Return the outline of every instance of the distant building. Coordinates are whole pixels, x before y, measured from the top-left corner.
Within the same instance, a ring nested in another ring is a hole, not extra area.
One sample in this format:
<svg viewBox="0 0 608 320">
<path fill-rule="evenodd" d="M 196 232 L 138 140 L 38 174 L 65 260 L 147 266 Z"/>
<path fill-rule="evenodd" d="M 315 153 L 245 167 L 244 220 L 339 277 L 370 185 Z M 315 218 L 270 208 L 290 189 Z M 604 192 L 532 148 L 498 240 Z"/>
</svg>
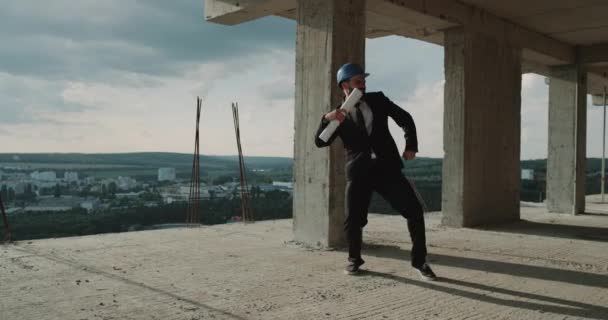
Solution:
<svg viewBox="0 0 608 320">
<path fill-rule="evenodd" d="M 101 204 L 99 200 L 95 199 L 91 199 L 89 200 L 88 200 L 81 202 L 80 207 L 87 210 L 89 212 L 100 208 L 101 206 Z"/>
<path fill-rule="evenodd" d="M 142 193 L 143 195 L 144 191 L 139 191 L 141 192 L 136 192 L 120 193 L 116 193 L 116 197 L 119 198 L 138 198 Z"/>
<path fill-rule="evenodd" d="M 288 192 L 286 193 L 292 194 L 293 190 L 291 187 L 279 184 L 280 185 L 275 185 L 274 182 L 271 186 L 271 184 L 260 184 L 256 186 L 259 190 L 260 191 L 264 193 L 266 192 L 279 191 Z"/>
<path fill-rule="evenodd" d="M 19 213 L 23 211 L 23 208 L 19 207 L 15 207 L 13 208 L 6 208 L 5 211 L 7 215 L 9 215 Z"/>
<path fill-rule="evenodd" d="M 135 188 L 137 185 L 137 183 L 135 179 L 129 177 L 125 177 L 119 176 L 116 183 L 119 190 L 127 190 Z"/>
<path fill-rule="evenodd" d="M 26 190 L 27 183 L 18 181 L 9 181 L 5 183 L 2 184 L 5 185 L 7 188 L 12 189 L 15 193 L 16 194 L 21 194 L 25 193 L 25 188 Z"/>
<path fill-rule="evenodd" d="M 8 177 L 13 180 L 26 180 L 27 178 L 27 174 L 23 173 L 11 173 Z M 5 174 L 5 178 L 7 176 L 6 172 Z"/>
<path fill-rule="evenodd" d="M 205 186 L 200 189 L 202 199 L 224 198 L 226 198 L 230 195 L 224 187 L 220 186 Z"/>
<path fill-rule="evenodd" d="M 26 187 L 27 184 L 23 182 L 18 182 L 14 184 L 13 188 L 15 192 L 15 194 L 21 194 L 25 193 Z"/>
<path fill-rule="evenodd" d="M 240 187 L 240 182 L 227 182 L 223 184 L 224 187 L 228 189 L 233 189 L 239 187 Z"/>
<path fill-rule="evenodd" d="M 166 204 L 171 204 L 177 200 L 174 197 L 166 195 L 163 195 L 161 194 L 163 201 Z"/>
<path fill-rule="evenodd" d="M 164 202 L 167 203 L 171 203 L 179 201 L 188 201 L 190 194 L 190 186 L 181 185 L 177 186 L 173 185 L 173 186 L 164 187 L 160 187 L 159 190 Z M 208 186 L 201 184 L 199 191 L 199 195 L 201 200 L 207 200 L 217 198 L 225 198 L 229 196 L 229 194 L 225 188 L 221 186 Z"/>
<path fill-rule="evenodd" d="M 31 172 L 30 176 L 33 180 L 44 181 L 52 182 L 56 181 L 56 173 L 53 171 L 48 171 L 40 172 L 36 171 L 32 173 Z"/>
<path fill-rule="evenodd" d="M 31 184 L 36 188 L 38 189 L 49 188 L 53 188 L 57 185 L 56 181 L 47 181 L 33 180 Z"/>
<path fill-rule="evenodd" d="M 190 187 L 188 186 L 180 186 L 177 190 L 176 192 L 182 195 L 187 196 L 189 195 L 190 191 Z"/>
<path fill-rule="evenodd" d="M 24 211 L 35 212 L 54 212 L 67 211 L 72 210 L 72 207 L 68 206 L 52 206 L 48 207 L 40 206 L 28 206 L 24 208 Z"/>
<path fill-rule="evenodd" d="M 521 179 L 524 180 L 534 180 L 534 170 L 532 169 L 522 169 L 521 172 Z"/>
<path fill-rule="evenodd" d="M 65 172 L 64 175 L 64 180 L 67 182 L 71 182 L 76 181 L 77 183 L 78 179 L 78 173 L 76 172 Z"/>
<path fill-rule="evenodd" d="M 293 182 L 287 182 L 273 181 L 272 184 L 274 186 L 285 187 L 291 189 L 293 188 Z"/>
<path fill-rule="evenodd" d="M 254 186 L 257 188 L 262 192 L 268 192 L 272 191 L 279 190 L 279 188 L 280 187 L 269 184 L 261 184 Z"/>
<path fill-rule="evenodd" d="M 106 189 L 111 183 L 116 183 L 116 180 L 115 179 L 111 179 L 107 178 L 109 179 L 104 179 L 100 181 L 101 186 L 102 185 L 105 185 Z"/>
<path fill-rule="evenodd" d="M 175 168 L 159 168 L 158 171 L 158 181 L 175 181 L 176 179 L 176 173 Z"/>
<path fill-rule="evenodd" d="M 51 195 L 47 195 L 38 197 L 38 203 L 28 206 L 23 210 L 28 211 L 65 211 L 70 210 L 81 206 L 81 204 L 85 199 L 80 197 L 67 195 L 68 196 L 61 196 L 57 198 Z"/>
</svg>

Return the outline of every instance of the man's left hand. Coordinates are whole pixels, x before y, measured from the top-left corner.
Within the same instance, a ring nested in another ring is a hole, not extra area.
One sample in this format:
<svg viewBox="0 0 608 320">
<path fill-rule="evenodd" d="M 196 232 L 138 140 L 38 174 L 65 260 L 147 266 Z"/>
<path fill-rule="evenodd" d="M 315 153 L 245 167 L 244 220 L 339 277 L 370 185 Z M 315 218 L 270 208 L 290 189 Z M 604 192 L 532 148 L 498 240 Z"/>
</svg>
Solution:
<svg viewBox="0 0 608 320">
<path fill-rule="evenodd" d="M 416 152 L 414 151 L 407 150 L 403 152 L 403 155 L 402 155 L 405 160 L 414 160 L 416 157 Z"/>
</svg>

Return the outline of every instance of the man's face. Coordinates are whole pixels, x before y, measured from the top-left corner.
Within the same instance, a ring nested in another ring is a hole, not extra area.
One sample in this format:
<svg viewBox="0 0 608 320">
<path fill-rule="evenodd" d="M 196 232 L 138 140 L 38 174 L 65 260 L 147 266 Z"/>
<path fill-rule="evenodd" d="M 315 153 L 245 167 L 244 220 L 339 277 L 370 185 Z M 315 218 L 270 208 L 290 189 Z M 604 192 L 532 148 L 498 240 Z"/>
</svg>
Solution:
<svg viewBox="0 0 608 320">
<path fill-rule="evenodd" d="M 343 88 L 348 91 L 349 94 L 354 88 L 360 89 L 359 90 L 363 93 L 365 93 L 366 85 L 365 75 L 357 75 L 350 78 L 349 81 L 343 83 Z"/>
</svg>

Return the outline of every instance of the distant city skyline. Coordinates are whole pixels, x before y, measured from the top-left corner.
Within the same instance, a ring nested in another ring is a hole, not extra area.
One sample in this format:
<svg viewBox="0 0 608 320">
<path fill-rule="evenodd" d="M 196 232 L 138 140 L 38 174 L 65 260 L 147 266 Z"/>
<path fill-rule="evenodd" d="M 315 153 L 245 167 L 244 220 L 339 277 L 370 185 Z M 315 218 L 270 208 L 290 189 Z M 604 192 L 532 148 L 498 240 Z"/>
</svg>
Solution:
<svg viewBox="0 0 608 320">
<path fill-rule="evenodd" d="M 38 1 L 25 0 L 5 3 L 0 18 L 4 27 L 0 29 L 3 45 L 0 49 L 0 143 L 4 153 L 74 152 L 79 153 L 116 153 L 149 151 L 193 153 L 196 97 L 203 97 L 200 150 L 205 155 L 237 155 L 230 103 L 239 101 L 243 149 L 245 156 L 273 156 L 292 157 L 294 128 L 295 22 L 286 19 L 273 17 L 231 27 L 204 22 L 203 4 L 197 0 L 170 2 L 159 0 L 136 2 L 83 0 L 79 1 L 56 0 L 42 7 Z M 409 39 L 392 36 L 366 41 L 366 68 L 370 74 L 368 91 L 382 90 L 390 98 L 413 115 L 418 128 L 420 143 L 420 156 L 443 158 L 443 47 Z M 547 153 L 548 115 L 548 89 L 542 76 L 527 74 L 522 76 L 522 159 L 546 158 Z M 602 108 L 589 107 L 587 157 L 601 157 Z M 404 143 L 401 131 L 393 124 L 391 130 L 399 147 L 403 148 Z"/>
</svg>

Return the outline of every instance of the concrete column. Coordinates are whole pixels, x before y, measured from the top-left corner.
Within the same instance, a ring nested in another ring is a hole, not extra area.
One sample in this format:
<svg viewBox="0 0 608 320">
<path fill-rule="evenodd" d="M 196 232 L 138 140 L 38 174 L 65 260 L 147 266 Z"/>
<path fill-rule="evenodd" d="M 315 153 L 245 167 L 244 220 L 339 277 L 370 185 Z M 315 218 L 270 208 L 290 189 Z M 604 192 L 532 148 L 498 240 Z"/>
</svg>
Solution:
<svg viewBox="0 0 608 320">
<path fill-rule="evenodd" d="M 314 135 L 323 115 L 341 102 L 341 94 L 335 82 L 335 75 L 339 67 L 346 62 L 364 63 L 365 45 L 365 0 L 299 0 L 297 6 L 296 85 L 295 95 L 294 192 L 294 232 L 296 241 L 323 246 L 340 246 L 344 244 L 343 225 L 345 213 L 345 194 L 344 149 L 338 138 L 330 148 L 318 149 L 314 144 Z"/>
<path fill-rule="evenodd" d="M 573 65 L 553 68 L 549 88 L 549 142 L 547 168 L 547 209 L 552 212 L 577 214 L 585 211 L 585 180 L 586 158 L 586 112 L 587 84 L 586 73 L 581 66 Z"/>
<path fill-rule="evenodd" d="M 449 30 L 445 33 L 444 149 L 442 201 L 443 224 L 456 227 L 470 227 L 479 225 L 500 223 L 519 219 L 520 182 L 521 83 L 521 49 L 512 47 L 503 42 L 460 28 Z"/>
</svg>

